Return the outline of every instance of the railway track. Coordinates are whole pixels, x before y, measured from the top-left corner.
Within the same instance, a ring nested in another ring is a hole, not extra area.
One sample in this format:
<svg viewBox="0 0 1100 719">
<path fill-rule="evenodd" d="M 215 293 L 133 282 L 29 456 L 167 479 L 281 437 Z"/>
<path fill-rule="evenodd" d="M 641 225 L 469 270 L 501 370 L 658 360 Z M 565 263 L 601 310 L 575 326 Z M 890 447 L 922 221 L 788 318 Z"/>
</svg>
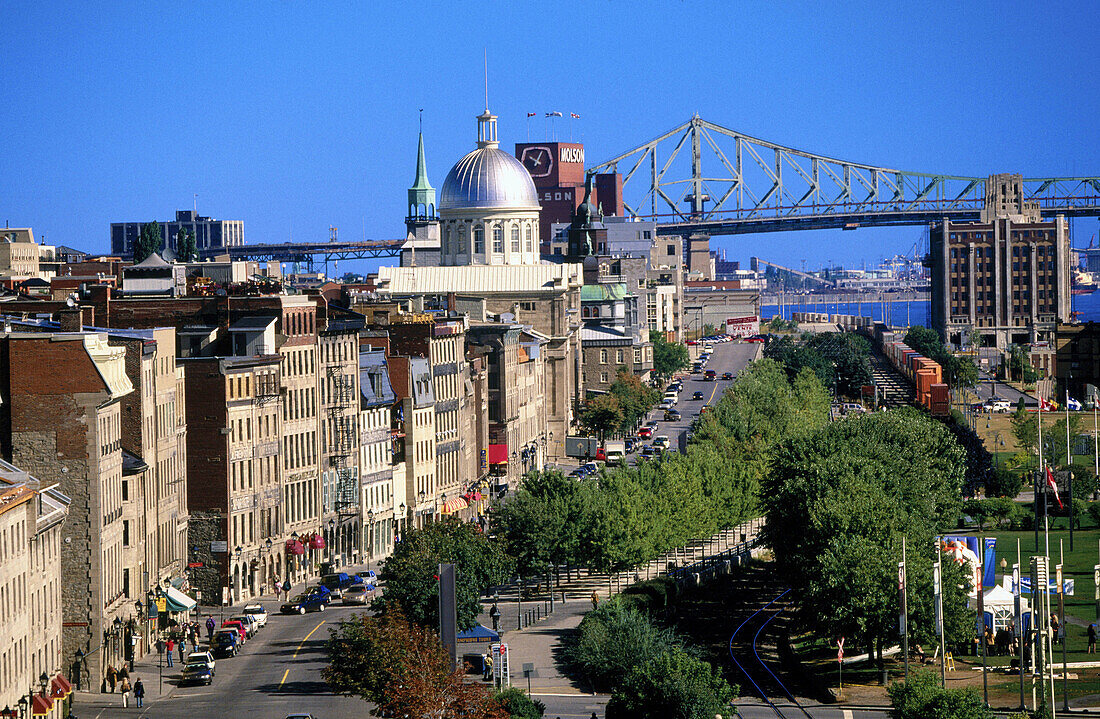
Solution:
<svg viewBox="0 0 1100 719">
<path fill-rule="evenodd" d="M 880 353 L 874 352 L 871 356 L 871 372 L 873 381 L 878 388 L 880 401 L 889 409 L 912 405 L 912 388 L 904 377 L 895 371 Z"/>
<path fill-rule="evenodd" d="M 730 637 L 729 648 L 730 658 L 741 674 L 754 690 L 779 719 L 787 719 L 791 716 L 803 717 L 813 719 L 813 717 L 791 692 L 775 672 L 768 666 L 760 652 L 759 641 L 769 625 L 788 609 L 790 605 L 789 600 L 784 599 L 792 590 L 787 589 L 763 606 L 757 609 L 738 626 Z M 793 706 L 779 707 L 772 699 L 773 692 L 766 689 L 767 685 L 785 695 Z M 747 642 L 746 637 L 751 633 L 751 642 Z M 767 674 L 766 678 L 760 674 L 761 669 Z"/>
</svg>

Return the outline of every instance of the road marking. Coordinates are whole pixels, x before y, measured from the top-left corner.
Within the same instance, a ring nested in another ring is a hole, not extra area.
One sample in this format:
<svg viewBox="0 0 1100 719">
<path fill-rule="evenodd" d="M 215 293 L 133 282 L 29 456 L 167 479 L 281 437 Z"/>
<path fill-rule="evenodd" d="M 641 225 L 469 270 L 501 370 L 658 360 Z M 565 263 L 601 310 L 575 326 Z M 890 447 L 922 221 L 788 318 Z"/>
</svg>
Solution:
<svg viewBox="0 0 1100 719">
<path fill-rule="evenodd" d="M 711 404 L 710 403 L 713 399 L 714 395 L 716 392 L 718 386 L 717 384 L 717 380 L 716 378 L 715 383 L 715 384 L 712 390 L 712 392 L 709 399 L 708 398 L 707 404 Z"/>
<path fill-rule="evenodd" d="M 852 710 L 848 709 L 843 709 L 842 712 L 843 719 L 853 719 L 853 715 Z"/>
<path fill-rule="evenodd" d="M 292 656 L 292 659 L 296 658 L 299 652 L 304 645 L 310 638 L 325 622 L 323 619 L 318 625 L 313 628 L 300 643 Z M 281 688 L 285 681 L 289 673 L 289 669 L 287 669 L 279 683 L 279 688 Z"/>
</svg>

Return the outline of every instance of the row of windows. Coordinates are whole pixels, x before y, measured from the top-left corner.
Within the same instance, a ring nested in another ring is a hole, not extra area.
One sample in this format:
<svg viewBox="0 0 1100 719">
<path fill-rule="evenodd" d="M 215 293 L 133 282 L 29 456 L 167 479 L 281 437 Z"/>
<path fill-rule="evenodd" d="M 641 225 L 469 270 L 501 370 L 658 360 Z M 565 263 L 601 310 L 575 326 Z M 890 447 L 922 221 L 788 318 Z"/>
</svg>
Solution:
<svg viewBox="0 0 1100 719">
<path fill-rule="evenodd" d="M 467 254 L 471 252 L 467 226 L 463 224 L 454 229 L 449 224 L 444 227 L 442 242 L 442 250 L 444 254 Z M 529 221 L 524 223 L 522 230 L 518 223 L 509 223 L 508 234 L 510 252 L 515 253 L 525 252 L 534 253 L 533 224 Z M 492 244 L 492 253 L 503 254 L 505 250 L 505 226 L 498 222 L 489 227 Z M 472 254 L 485 254 L 485 225 L 478 224 L 473 227 L 472 232 L 473 243 Z"/>
<path fill-rule="evenodd" d="M 301 348 L 292 348 L 284 351 L 281 360 L 283 375 L 289 377 L 299 377 L 315 374 L 315 355 L 312 347 L 305 347 Z"/>
<path fill-rule="evenodd" d="M 311 334 L 315 333 L 315 315 L 313 311 L 306 310 L 304 311 L 287 312 L 284 316 L 284 324 L 285 333 L 289 336 L 299 336 Z"/>
<path fill-rule="evenodd" d="M 312 431 L 283 437 L 283 470 L 291 470 L 315 465 L 317 460 L 316 449 L 315 432 Z"/>
<path fill-rule="evenodd" d="M 317 516 L 316 495 L 316 479 L 295 482 L 284 487 L 284 501 L 283 505 L 287 523 L 297 523 L 303 521 L 307 518 Z"/>
</svg>

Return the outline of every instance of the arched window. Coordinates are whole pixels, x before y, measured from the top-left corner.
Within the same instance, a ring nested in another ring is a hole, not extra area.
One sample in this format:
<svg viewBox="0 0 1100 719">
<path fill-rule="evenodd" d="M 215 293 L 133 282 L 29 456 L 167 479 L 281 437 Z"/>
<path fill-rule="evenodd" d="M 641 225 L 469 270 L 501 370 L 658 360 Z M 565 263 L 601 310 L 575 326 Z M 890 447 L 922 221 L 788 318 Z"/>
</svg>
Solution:
<svg viewBox="0 0 1100 719">
<path fill-rule="evenodd" d="M 428 216 L 431 217 L 435 217 L 435 208 L 434 203 L 428 205 Z"/>
<path fill-rule="evenodd" d="M 493 243 L 492 248 L 493 253 L 503 254 L 504 250 L 504 236 L 503 227 L 498 223 L 492 227 L 492 239 Z"/>
<path fill-rule="evenodd" d="M 481 225 L 477 225 L 473 231 L 473 242 L 474 248 L 473 250 L 474 254 L 483 254 L 485 251 L 485 244 L 484 227 Z"/>
<path fill-rule="evenodd" d="M 511 252 L 518 253 L 521 251 L 520 242 L 520 229 L 518 225 L 513 225 L 511 229 Z"/>
<path fill-rule="evenodd" d="M 534 252 L 533 243 L 533 237 L 532 228 L 529 222 L 525 228 L 525 251 L 529 253 Z"/>
</svg>

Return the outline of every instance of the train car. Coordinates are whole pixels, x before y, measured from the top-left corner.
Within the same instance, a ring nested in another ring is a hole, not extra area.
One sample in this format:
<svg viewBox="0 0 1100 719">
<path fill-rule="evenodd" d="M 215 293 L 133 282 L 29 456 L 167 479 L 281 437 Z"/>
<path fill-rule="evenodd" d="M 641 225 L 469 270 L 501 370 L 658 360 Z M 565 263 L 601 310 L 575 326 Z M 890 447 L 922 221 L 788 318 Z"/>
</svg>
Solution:
<svg viewBox="0 0 1100 719">
<path fill-rule="evenodd" d="M 898 339 L 898 335 L 876 324 L 875 334 L 883 355 L 892 366 L 910 382 L 914 389 L 914 396 L 918 404 L 935 416 L 945 416 L 950 412 L 950 392 L 944 381 L 942 367 L 935 361 L 918 353 Z"/>
</svg>

